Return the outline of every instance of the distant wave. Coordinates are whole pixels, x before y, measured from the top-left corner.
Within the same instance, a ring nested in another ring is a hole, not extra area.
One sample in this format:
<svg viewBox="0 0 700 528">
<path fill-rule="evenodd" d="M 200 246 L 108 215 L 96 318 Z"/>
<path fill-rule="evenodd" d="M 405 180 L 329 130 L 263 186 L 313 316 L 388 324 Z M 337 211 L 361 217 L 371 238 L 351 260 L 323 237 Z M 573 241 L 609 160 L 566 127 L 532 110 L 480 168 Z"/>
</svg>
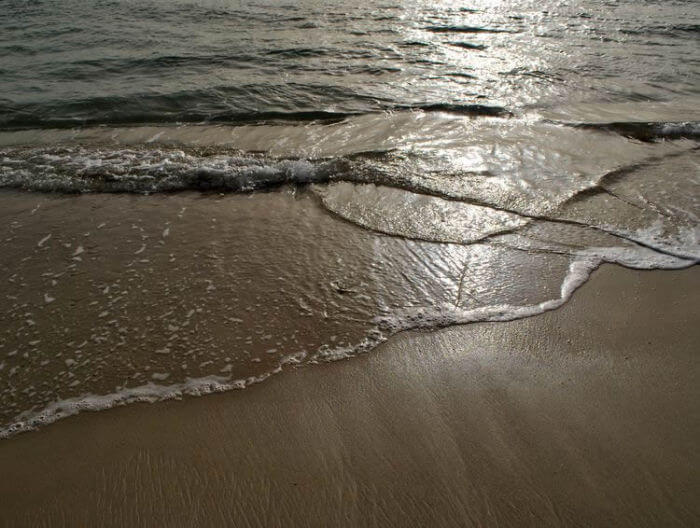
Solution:
<svg viewBox="0 0 700 528">
<path fill-rule="evenodd" d="M 452 46 L 470 50 L 483 50 L 487 49 L 487 46 L 468 42 L 450 42 L 449 44 Z"/>
<path fill-rule="evenodd" d="M 642 141 L 653 141 L 661 139 L 687 139 L 700 140 L 700 122 L 612 122 L 610 123 L 574 123 L 568 125 L 578 128 L 612 132 L 623 136 Z"/>
<path fill-rule="evenodd" d="M 506 29 L 487 27 L 463 26 L 428 26 L 423 29 L 435 33 L 513 33 L 517 31 Z"/>
<path fill-rule="evenodd" d="M 68 102 L 60 106 L 40 104 L 26 105 L 16 105 L 0 100 L 0 129 L 9 130 L 41 128 L 67 128 L 106 125 L 132 125 L 178 123 L 214 123 L 235 125 L 239 124 L 304 123 L 315 122 L 332 123 L 342 121 L 350 117 L 373 113 L 404 111 L 440 112 L 466 116 L 508 117 L 514 115 L 508 109 L 495 105 L 439 103 L 413 104 L 388 104 L 376 103 L 374 111 L 336 111 L 318 110 L 296 111 L 263 111 L 227 110 L 214 107 L 209 111 L 196 110 L 195 97 L 159 96 L 142 96 L 144 97 L 119 98 L 115 97 L 88 99 Z M 148 105 L 143 105 L 142 99 L 149 99 Z M 143 112 L 144 107 L 153 109 Z M 206 104 L 206 94 L 203 98 Z"/>
</svg>

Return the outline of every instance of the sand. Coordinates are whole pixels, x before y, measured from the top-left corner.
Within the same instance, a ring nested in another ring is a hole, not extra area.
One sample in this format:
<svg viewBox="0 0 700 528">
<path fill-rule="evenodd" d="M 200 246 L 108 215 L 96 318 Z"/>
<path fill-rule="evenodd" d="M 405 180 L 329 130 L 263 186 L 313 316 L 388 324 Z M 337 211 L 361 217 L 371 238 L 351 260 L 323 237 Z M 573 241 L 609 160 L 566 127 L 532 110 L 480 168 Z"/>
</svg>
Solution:
<svg viewBox="0 0 700 528">
<path fill-rule="evenodd" d="M 562 309 L 514 322 L 475 324 L 424 333 L 402 333 L 368 354 L 346 361 L 296 368 L 242 391 L 154 404 L 140 404 L 68 418 L 46 428 L 0 442 L 0 517 L 2 526 L 658 526 L 695 526 L 700 522 L 698 452 L 700 396 L 697 351 L 700 270 L 640 272 L 607 265 L 598 270 Z"/>
</svg>

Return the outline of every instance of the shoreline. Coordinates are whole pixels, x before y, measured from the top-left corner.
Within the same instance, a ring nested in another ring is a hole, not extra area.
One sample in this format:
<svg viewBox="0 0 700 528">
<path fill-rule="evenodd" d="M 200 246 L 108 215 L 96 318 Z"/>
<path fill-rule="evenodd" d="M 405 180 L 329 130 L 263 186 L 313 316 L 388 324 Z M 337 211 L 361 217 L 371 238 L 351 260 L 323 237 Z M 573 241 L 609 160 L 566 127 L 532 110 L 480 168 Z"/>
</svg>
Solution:
<svg viewBox="0 0 700 528">
<path fill-rule="evenodd" d="M 0 342 L 0 423 L 0 440 L 35 429 L 75 414 L 139 402 L 153 402 L 238 389 L 258 383 L 294 365 L 351 357 L 377 346 L 401 330 L 428 330 L 481 321 L 512 321 L 562 307 L 598 266 L 605 248 L 546 254 L 498 243 L 450 244 L 388 236 L 356 225 L 322 206 L 315 193 L 288 187 L 274 193 L 226 195 L 192 193 L 146 196 L 95 194 L 71 196 L 6 191 L 0 194 L 0 205 L 4 206 L 6 253 L 0 256 L 0 270 L 9 278 L 3 293 L 9 304 L 0 319 L 5 339 Z M 639 266 L 679 265 L 653 254 L 628 261 Z"/>
<path fill-rule="evenodd" d="M 699 268 L 676 271 L 635 271 L 605 264 L 559 309 L 517 321 L 473 324 L 434 331 L 400 333 L 371 352 L 346 361 L 297 368 L 242 391 L 80 414 L 39 430 L 0 441 L 0 464 L 5 474 L 0 493 L 6 499 L 0 515 L 1 526 L 70 525 L 250 525 L 420 526 L 430 521 L 444 526 L 495 525 L 693 525 L 700 517 L 694 498 L 700 484 L 697 474 L 698 403 L 697 314 Z"/>
</svg>

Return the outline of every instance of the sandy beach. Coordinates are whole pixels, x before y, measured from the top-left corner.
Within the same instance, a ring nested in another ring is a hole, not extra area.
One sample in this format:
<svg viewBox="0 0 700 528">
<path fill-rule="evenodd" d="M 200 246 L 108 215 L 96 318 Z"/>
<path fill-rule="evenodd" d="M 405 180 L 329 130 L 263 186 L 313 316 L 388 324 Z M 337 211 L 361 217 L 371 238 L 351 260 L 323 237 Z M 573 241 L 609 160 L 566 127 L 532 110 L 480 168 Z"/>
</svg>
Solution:
<svg viewBox="0 0 700 528">
<path fill-rule="evenodd" d="M 700 432 L 697 346 L 698 336 L 699 268 L 680 271 L 641 272 L 605 265 L 561 308 L 536 317 L 504 323 L 474 324 L 425 333 L 402 333 L 372 352 L 351 360 L 294 369 L 245 390 L 155 404 L 140 404 L 67 418 L 53 425 L 0 442 L 2 526 L 694 526 L 700 518 L 697 439 Z"/>
<path fill-rule="evenodd" d="M 0 3 L 0 528 L 144 527 L 338 528 L 700 527 L 700 66 L 700 2 L 614 0 L 359 1 L 289 2 L 40 0 Z"/>
</svg>

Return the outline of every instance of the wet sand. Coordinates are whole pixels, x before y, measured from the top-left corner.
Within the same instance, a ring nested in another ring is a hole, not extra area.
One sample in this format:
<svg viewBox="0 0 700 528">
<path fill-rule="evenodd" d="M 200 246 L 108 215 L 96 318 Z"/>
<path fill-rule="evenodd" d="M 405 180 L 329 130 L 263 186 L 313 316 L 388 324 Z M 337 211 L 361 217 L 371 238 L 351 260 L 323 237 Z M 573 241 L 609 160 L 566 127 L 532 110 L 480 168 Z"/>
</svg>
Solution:
<svg viewBox="0 0 700 528">
<path fill-rule="evenodd" d="M 700 395 L 697 350 L 700 270 L 641 272 L 605 265 L 562 308 L 535 317 L 506 323 L 480 323 L 432 332 L 399 334 L 376 350 L 352 360 L 297 368 L 242 391 L 154 404 L 137 404 L 102 412 L 80 414 L 47 427 L 0 442 L 0 517 L 2 526 L 630 526 L 694 526 L 700 522 L 698 462 Z"/>
<path fill-rule="evenodd" d="M 459 317 L 486 317 L 479 309 L 497 308 L 513 319 L 517 310 L 535 313 L 560 304 L 564 280 L 585 280 L 589 268 L 580 274 L 568 254 L 523 251 L 499 245 L 477 244 L 463 245 L 426 242 L 382 235 L 338 218 L 320 207 L 317 197 L 302 189 L 284 188 L 277 192 L 242 194 L 180 193 L 149 196 L 99 193 L 73 196 L 11 192 L 0 192 L 0 238 L 8 249 L 0 253 L 0 297 L 7 302 L 0 314 L 0 437 L 83 410 L 111 407 L 118 403 L 169 398 L 176 395 L 208 393 L 253 384 L 295 364 L 351 355 L 374 346 L 400 329 L 444 327 L 447 315 L 459 308 Z"/>
</svg>

